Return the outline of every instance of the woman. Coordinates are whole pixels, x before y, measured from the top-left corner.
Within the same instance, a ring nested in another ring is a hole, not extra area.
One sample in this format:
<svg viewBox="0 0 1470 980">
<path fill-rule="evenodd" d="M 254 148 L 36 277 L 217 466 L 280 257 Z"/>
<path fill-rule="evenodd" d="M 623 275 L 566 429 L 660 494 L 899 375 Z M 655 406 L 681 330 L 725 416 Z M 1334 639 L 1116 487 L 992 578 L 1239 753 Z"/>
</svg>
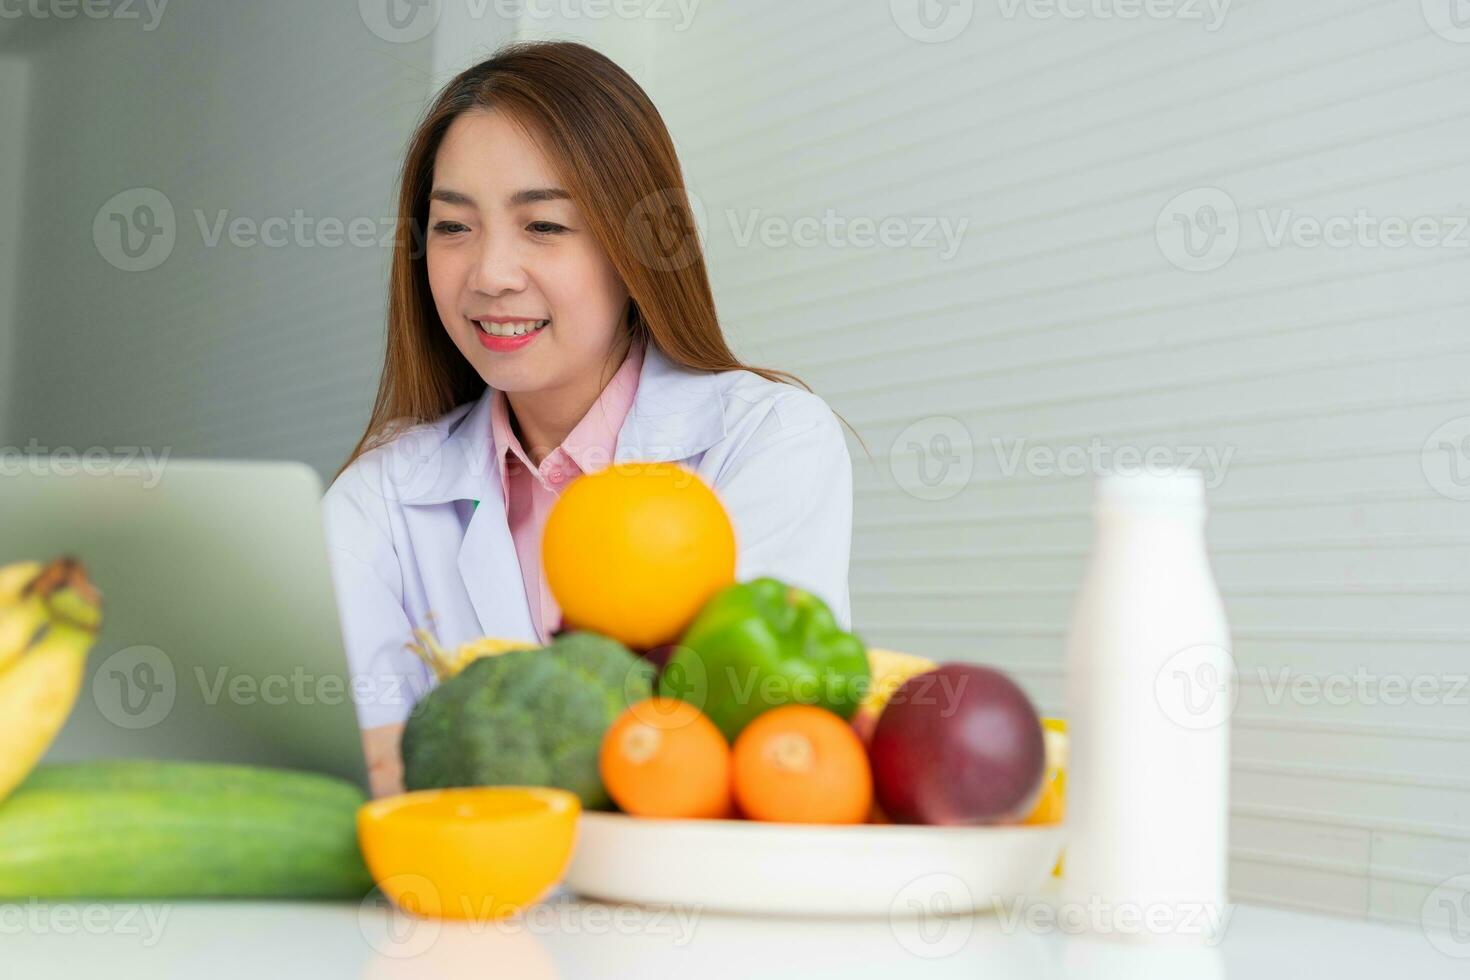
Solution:
<svg viewBox="0 0 1470 980">
<path fill-rule="evenodd" d="M 401 791 L 398 737 L 411 706 L 432 683 L 431 674 L 406 646 L 415 628 L 430 629 L 446 647 L 484 636 L 545 642 L 562 623 L 540 567 L 540 533 L 550 506 L 570 480 L 619 460 L 674 460 L 694 470 L 717 490 L 738 534 L 737 578 L 771 574 L 823 596 L 844 626 L 849 625 L 848 569 L 851 528 L 851 463 L 833 411 L 788 373 L 741 365 L 723 339 L 671 140 L 654 106 L 639 86 L 611 61 L 583 45 L 557 42 L 515 44 L 450 81 L 412 137 L 401 177 L 398 242 L 392 259 L 386 360 L 368 428 L 327 492 L 324 508 L 336 592 L 374 794 Z"/>
</svg>

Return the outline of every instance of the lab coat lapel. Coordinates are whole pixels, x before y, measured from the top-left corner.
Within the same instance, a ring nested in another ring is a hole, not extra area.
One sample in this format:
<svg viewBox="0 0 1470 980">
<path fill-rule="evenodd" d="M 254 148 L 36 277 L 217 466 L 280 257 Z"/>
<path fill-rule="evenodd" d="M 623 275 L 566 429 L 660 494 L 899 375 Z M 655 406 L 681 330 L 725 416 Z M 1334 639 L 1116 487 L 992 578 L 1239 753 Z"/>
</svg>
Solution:
<svg viewBox="0 0 1470 980">
<path fill-rule="evenodd" d="M 633 404 L 620 430 L 615 455 L 617 461 L 685 461 L 702 453 L 721 439 L 726 433 L 721 393 L 715 373 L 689 370 L 673 362 L 651 340 L 647 343 L 638 387 Z"/>
<path fill-rule="evenodd" d="M 505 505 L 498 477 L 486 481 L 484 494 L 470 519 L 457 556 L 457 565 L 480 626 L 480 635 L 537 642 L 517 553 L 505 517 Z"/>
<path fill-rule="evenodd" d="M 457 500 L 478 500 L 462 538 L 455 560 L 479 625 L 478 635 L 537 642 L 515 546 L 505 517 L 506 511 L 488 414 L 494 391 L 488 388 L 441 446 L 437 466 L 437 492 L 417 501 L 451 506 Z"/>
<path fill-rule="evenodd" d="M 481 635 L 538 642 L 515 546 L 508 526 L 490 422 L 492 390 L 488 388 L 441 443 L 438 452 L 425 461 L 430 486 L 403 501 L 420 504 L 449 504 L 457 500 L 480 500 L 466 529 L 455 560 L 479 623 Z M 704 452 L 726 434 L 723 403 L 714 373 L 689 370 L 671 361 L 650 341 L 647 345 L 634 402 L 620 430 L 616 452 L 617 461 L 686 461 Z"/>
</svg>

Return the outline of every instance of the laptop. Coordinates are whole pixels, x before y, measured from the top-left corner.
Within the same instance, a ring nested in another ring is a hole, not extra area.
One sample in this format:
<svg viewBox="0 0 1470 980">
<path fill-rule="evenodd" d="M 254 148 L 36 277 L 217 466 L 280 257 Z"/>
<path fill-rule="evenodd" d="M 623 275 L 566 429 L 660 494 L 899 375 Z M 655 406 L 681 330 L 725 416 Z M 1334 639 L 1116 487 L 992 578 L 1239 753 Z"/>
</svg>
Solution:
<svg viewBox="0 0 1470 980">
<path fill-rule="evenodd" d="M 103 621 L 75 708 L 44 761 L 137 757 L 258 764 L 329 773 L 369 788 L 321 520 L 322 484 L 315 471 L 301 463 L 153 459 L 148 466 L 120 459 L 24 457 L 0 475 L 0 564 L 25 558 L 46 560 L 66 553 L 78 558 L 103 595 Z"/>
</svg>

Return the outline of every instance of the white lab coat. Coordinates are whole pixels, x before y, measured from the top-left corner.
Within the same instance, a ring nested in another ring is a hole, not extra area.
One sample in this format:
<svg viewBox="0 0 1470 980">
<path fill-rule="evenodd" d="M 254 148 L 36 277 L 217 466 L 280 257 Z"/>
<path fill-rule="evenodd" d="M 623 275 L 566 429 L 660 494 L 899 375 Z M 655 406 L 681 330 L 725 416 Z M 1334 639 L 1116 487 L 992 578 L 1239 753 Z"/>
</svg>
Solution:
<svg viewBox="0 0 1470 980">
<path fill-rule="evenodd" d="M 406 647 L 415 628 L 429 629 L 445 649 L 482 636 L 537 641 L 494 459 L 489 412 L 492 389 L 482 396 L 359 457 L 330 487 L 322 500 L 330 563 L 360 724 L 364 729 L 401 721 L 434 680 L 426 666 Z M 695 470 L 720 496 L 736 527 L 738 581 L 768 574 L 812 591 L 828 602 L 842 627 L 850 628 L 848 577 L 852 518 L 852 469 L 840 423 L 818 395 L 744 371 L 694 372 L 673 363 L 649 342 L 634 401 L 617 438 L 616 460 L 676 461 Z"/>
</svg>

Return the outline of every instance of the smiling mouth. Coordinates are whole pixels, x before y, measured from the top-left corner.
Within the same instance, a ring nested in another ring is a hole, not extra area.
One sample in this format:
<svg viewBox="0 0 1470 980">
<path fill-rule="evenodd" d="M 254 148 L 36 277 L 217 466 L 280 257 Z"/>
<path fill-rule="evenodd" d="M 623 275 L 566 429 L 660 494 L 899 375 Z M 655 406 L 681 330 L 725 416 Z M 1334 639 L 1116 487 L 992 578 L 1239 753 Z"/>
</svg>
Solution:
<svg viewBox="0 0 1470 980">
<path fill-rule="evenodd" d="M 550 323 L 549 319 L 533 321 L 520 321 L 512 323 L 494 323 L 477 320 L 473 321 L 478 331 L 485 335 L 499 337 L 517 337 L 536 332 L 544 328 Z"/>
</svg>

